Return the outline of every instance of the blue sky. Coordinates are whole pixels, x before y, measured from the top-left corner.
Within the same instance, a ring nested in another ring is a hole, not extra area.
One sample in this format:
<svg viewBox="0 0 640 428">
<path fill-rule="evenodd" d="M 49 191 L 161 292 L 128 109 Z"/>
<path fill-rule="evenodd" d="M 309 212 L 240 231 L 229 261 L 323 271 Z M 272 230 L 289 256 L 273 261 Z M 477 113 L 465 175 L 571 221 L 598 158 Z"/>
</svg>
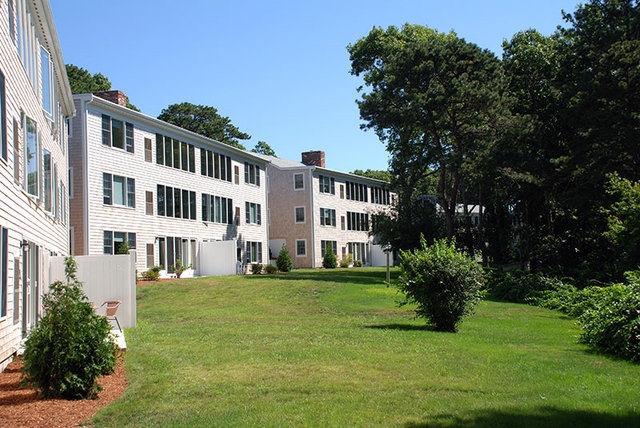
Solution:
<svg viewBox="0 0 640 428">
<path fill-rule="evenodd" d="M 442 32 L 454 31 L 461 37 L 501 56 L 501 43 L 519 32 L 533 27 L 547 36 L 563 23 L 561 10 L 572 13 L 578 0 L 456 0 L 442 1 L 420 0 L 324 0 L 221 1 L 215 0 L 112 0 L 105 2 L 86 0 L 50 0 L 65 62 L 106 75 L 112 83 L 112 89 L 121 89 L 142 112 L 155 118 L 167 105 L 183 102 L 213 106 L 241 130 L 253 136 L 245 145 L 250 150 L 260 140 L 267 142 L 280 157 L 299 161 L 301 151 L 325 150 L 327 168 L 348 172 L 358 169 L 387 169 L 388 156 L 383 145 L 373 132 L 360 130 L 361 121 L 355 101 L 359 96 L 356 90 L 362 80 L 351 75 L 347 45 L 367 35 L 373 27 L 401 26 L 405 23 L 424 25 Z"/>
</svg>

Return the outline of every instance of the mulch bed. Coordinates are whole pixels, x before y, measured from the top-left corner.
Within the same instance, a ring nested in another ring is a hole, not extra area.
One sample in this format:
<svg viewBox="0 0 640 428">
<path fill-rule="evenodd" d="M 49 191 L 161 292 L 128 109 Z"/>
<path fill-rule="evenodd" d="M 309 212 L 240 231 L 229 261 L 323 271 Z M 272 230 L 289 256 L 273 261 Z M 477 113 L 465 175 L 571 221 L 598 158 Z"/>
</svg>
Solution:
<svg viewBox="0 0 640 428">
<path fill-rule="evenodd" d="M 16 359 L 10 363 L 6 369 L 0 373 L 0 427 L 62 427 L 66 428 L 75 427 L 90 420 L 100 408 L 104 407 L 122 396 L 126 387 L 126 379 L 123 359 L 121 356 L 116 364 L 114 373 L 100 378 L 98 382 L 103 388 L 99 393 L 97 399 L 77 400 L 51 399 L 43 399 L 30 387 L 20 388 L 21 371 L 23 364 L 22 359 Z"/>
</svg>

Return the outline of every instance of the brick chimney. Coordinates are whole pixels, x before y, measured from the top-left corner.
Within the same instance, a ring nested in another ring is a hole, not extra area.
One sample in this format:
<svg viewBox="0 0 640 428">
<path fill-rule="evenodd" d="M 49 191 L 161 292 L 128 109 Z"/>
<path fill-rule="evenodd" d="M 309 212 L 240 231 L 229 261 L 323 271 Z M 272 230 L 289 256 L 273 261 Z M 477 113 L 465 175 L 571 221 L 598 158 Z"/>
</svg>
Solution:
<svg viewBox="0 0 640 428">
<path fill-rule="evenodd" d="M 104 99 L 111 102 L 119 105 L 125 107 L 127 106 L 127 98 L 126 94 L 121 91 L 117 90 L 110 90 L 108 91 L 99 91 L 93 92 L 93 95 Z"/>
<path fill-rule="evenodd" d="M 309 166 L 317 166 L 325 169 L 325 151 L 309 151 L 302 153 L 302 163 Z"/>
</svg>

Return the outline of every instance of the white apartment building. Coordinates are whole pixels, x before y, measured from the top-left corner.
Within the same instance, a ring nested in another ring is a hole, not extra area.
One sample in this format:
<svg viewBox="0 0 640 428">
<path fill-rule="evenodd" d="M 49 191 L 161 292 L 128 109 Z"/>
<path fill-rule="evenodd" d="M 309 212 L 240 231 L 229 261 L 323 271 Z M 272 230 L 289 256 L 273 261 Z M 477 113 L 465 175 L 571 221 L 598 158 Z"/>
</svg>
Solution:
<svg viewBox="0 0 640 428">
<path fill-rule="evenodd" d="M 262 156 L 270 161 L 267 170 L 269 185 L 269 233 L 271 258 L 276 258 L 284 243 L 287 247 L 296 268 L 321 268 L 326 249 L 330 246 L 339 260 L 349 254 L 364 265 L 383 265 L 384 256 L 381 246 L 370 233 L 373 214 L 389 211 L 394 194 L 390 190 L 387 182 L 325 168 L 325 156 L 323 151 L 302 152 L 302 163 L 273 157 Z"/>
<path fill-rule="evenodd" d="M 68 251 L 68 235 L 67 118 L 74 115 L 74 107 L 50 6 L 48 0 L 1 0 L 0 5 L 0 370 L 4 369 L 18 348 L 21 340 L 37 322 L 42 313 L 41 296 L 48 288 L 48 258 L 53 255 L 66 255 Z"/>
<path fill-rule="evenodd" d="M 74 95 L 76 114 L 70 125 L 70 218 L 71 253 L 81 255 L 117 254 L 125 243 L 137 252 L 137 271 L 142 272 L 153 266 L 162 266 L 162 276 L 172 275 L 178 260 L 188 267 L 182 277 L 212 273 L 212 265 L 231 260 L 234 270 L 237 264 L 246 272 L 253 263 L 265 263 L 268 259 L 266 161 L 252 153 L 229 146 L 127 108 L 125 95 L 119 91 L 107 91 L 102 93 Z M 227 243 L 215 248 L 216 242 Z"/>
</svg>

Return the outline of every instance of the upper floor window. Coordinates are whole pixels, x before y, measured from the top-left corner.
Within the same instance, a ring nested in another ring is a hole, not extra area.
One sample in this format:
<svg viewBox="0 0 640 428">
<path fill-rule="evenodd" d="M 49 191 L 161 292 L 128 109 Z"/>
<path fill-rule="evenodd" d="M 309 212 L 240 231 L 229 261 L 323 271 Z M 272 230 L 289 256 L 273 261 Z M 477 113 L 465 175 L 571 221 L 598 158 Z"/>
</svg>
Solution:
<svg viewBox="0 0 640 428">
<path fill-rule="evenodd" d="M 0 71 L 0 158 L 7 160 L 7 154 L 6 115 L 6 108 L 5 85 L 5 81 L 4 74 Z"/>
<path fill-rule="evenodd" d="M 319 177 L 319 191 L 322 193 L 326 193 L 335 194 L 335 181 L 333 177 L 329 177 L 321 175 Z"/>
<path fill-rule="evenodd" d="M 134 137 L 133 124 L 116 119 L 104 114 L 102 116 L 102 145 L 119 148 L 131 153 L 134 153 Z"/>
<path fill-rule="evenodd" d="M 295 223 L 305 223 L 305 207 L 303 206 L 297 206 L 299 207 L 295 207 Z"/>
<path fill-rule="evenodd" d="M 202 217 L 203 221 L 206 221 L 225 224 L 233 224 L 233 203 L 232 199 L 223 197 L 205 194 L 203 192 L 202 197 Z"/>
<path fill-rule="evenodd" d="M 368 202 L 367 190 L 368 190 L 367 186 L 362 184 L 347 181 L 345 182 L 346 190 L 346 199 L 360 201 L 364 202 Z"/>
<path fill-rule="evenodd" d="M 367 213 L 347 212 L 347 230 L 362 231 L 369 231 L 369 217 Z"/>
<path fill-rule="evenodd" d="M 166 136 L 160 134 L 156 134 L 156 163 L 182 170 L 195 173 L 195 146 L 191 144 Z"/>
<path fill-rule="evenodd" d="M 25 169 L 26 179 L 25 181 L 27 193 L 36 197 L 40 196 L 39 188 L 40 176 L 40 142 L 38 136 L 36 122 L 26 116 L 25 127 L 25 138 L 26 144 L 24 145 L 25 151 L 24 160 L 25 158 Z"/>
<path fill-rule="evenodd" d="M 162 216 L 196 220 L 196 192 L 162 185 L 157 185 L 157 215 Z"/>
<path fill-rule="evenodd" d="M 200 149 L 201 163 L 201 175 L 219 179 L 231 182 L 233 173 L 231 166 L 231 157 L 217 153 L 202 148 Z"/>
<path fill-rule="evenodd" d="M 260 166 L 256 165 L 245 162 L 245 183 L 253 184 L 259 186 L 260 186 Z"/>
<path fill-rule="evenodd" d="M 304 189 L 304 177 L 303 173 L 297 173 L 295 174 L 294 175 L 294 190 L 300 190 Z"/>
<path fill-rule="evenodd" d="M 50 59 L 49 52 L 43 47 L 40 48 L 41 66 L 41 75 L 42 105 L 43 109 L 49 119 L 53 119 L 54 110 L 53 105 L 54 96 L 53 91 L 53 65 Z"/>
<path fill-rule="evenodd" d="M 371 198 L 371 202 L 376 204 L 389 205 L 390 203 L 390 191 L 387 189 L 375 186 L 370 188 Z"/>
<path fill-rule="evenodd" d="M 246 224 L 256 224 L 261 225 L 261 205 L 255 203 L 245 202 L 246 218 Z"/>
<path fill-rule="evenodd" d="M 14 0 L 8 0 L 8 25 L 10 37 L 13 43 L 16 44 L 16 22 L 15 11 Z"/>
<path fill-rule="evenodd" d="M 320 208 L 320 221 L 321 225 L 326 226 L 331 226 L 335 227 L 336 225 L 336 210 L 334 209 Z"/>
<path fill-rule="evenodd" d="M 51 153 L 46 148 L 43 152 L 43 191 L 44 207 L 45 211 L 51 211 L 51 199 L 52 191 L 51 193 L 52 175 L 52 170 Z"/>
<path fill-rule="evenodd" d="M 114 175 L 107 173 L 103 173 L 103 203 L 107 205 L 117 205 L 135 208 L 135 179 Z"/>
</svg>

